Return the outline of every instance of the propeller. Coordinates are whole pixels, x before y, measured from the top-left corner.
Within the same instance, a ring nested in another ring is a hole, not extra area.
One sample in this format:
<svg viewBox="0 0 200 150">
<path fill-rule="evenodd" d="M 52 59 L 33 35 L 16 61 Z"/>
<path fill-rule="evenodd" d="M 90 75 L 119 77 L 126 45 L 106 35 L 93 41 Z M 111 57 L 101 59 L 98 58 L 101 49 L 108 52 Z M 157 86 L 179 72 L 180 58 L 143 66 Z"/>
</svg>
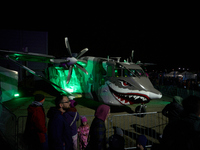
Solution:
<svg viewBox="0 0 200 150">
<path fill-rule="evenodd" d="M 83 60 L 79 60 L 80 57 L 85 54 L 88 50 L 88 48 L 83 49 L 76 57 L 73 57 L 71 51 L 68 39 L 66 36 L 65 40 L 65 44 L 68 52 L 70 56 L 71 57 L 69 57 L 66 59 L 67 61 L 63 63 L 67 64 L 68 67 L 69 65 L 69 70 L 67 78 L 67 84 L 68 84 L 71 78 L 71 77 L 73 70 L 74 66 L 75 66 L 81 70 L 85 73 L 88 74 L 87 70 L 79 64 L 76 62 L 81 61 Z"/>
<path fill-rule="evenodd" d="M 71 78 L 72 73 L 74 66 L 75 66 L 84 72 L 84 73 L 88 74 L 87 70 L 79 64 L 77 63 L 78 61 L 86 63 L 86 61 L 78 59 L 81 57 L 81 56 L 85 54 L 88 50 L 88 48 L 86 48 L 80 51 L 79 54 L 75 57 L 73 57 L 69 43 L 68 39 L 69 38 L 65 37 L 65 45 L 70 57 L 68 57 L 65 59 L 50 59 L 51 64 L 52 63 L 56 63 L 61 65 L 59 66 L 63 66 L 64 68 L 69 69 L 67 80 L 67 84 L 68 84 Z"/>
</svg>

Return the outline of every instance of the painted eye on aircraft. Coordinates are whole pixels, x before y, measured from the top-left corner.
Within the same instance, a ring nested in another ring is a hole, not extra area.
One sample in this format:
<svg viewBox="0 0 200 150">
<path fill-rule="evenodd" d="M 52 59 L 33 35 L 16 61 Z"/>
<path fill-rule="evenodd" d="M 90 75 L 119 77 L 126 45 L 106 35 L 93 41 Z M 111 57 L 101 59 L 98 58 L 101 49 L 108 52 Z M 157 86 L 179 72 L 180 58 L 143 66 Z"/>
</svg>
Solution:
<svg viewBox="0 0 200 150">
<path fill-rule="evenodd" d="M 121 80 L 118 81 L 122 84 L 123 87 L 131 86 L 128 82 Z"/>
</svg>

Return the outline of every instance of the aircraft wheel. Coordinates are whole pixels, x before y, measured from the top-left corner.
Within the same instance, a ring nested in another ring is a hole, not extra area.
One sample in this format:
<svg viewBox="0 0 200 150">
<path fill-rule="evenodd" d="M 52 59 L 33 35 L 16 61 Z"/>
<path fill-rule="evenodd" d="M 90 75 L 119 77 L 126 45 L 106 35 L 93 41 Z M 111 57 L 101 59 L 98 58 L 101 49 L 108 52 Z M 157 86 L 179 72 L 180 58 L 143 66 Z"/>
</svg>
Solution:
<svg viewBox="0 0 200 150">
<path fill-rule="evenodd" d="M 141 106 L 137 106 L 135 109 L 135 113 L 145 113 L 146 111 L 146 106 L 144 105 L 139 105 Z M 139 114 L 136 116 L 143 117 L 146 115 L 144 114 Z"/>
</svg>

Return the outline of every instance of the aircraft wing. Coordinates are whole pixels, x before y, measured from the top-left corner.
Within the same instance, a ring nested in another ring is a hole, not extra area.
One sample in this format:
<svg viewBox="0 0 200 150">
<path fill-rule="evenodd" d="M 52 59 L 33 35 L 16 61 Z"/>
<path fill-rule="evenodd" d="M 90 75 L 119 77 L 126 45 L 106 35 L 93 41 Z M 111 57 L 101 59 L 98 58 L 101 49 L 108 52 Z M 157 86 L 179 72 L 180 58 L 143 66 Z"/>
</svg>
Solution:
<svg viewBox="0 0 200 150">
<path fill-rule="evenodd" d="M 50 55 L 41 54 L 37 53 L 28 53 L 22 52 L 12 51 L 4 50 L 0 50 L 0 57 L 1 57 L 5 58 L 9 56 L 12 59 L 19 61 L 32 61 L 36 62 L 49 63 L 54 63 L 51 60 L 55 58 L 54 56 Z"/>
<path fill-rule="evenodd" d="M 144 66 L 157 65 L 154 63 L 142 63 L 141 61 L 137 61 L 137 63 L 136 64 L 140 66 Z"/>
</svg>

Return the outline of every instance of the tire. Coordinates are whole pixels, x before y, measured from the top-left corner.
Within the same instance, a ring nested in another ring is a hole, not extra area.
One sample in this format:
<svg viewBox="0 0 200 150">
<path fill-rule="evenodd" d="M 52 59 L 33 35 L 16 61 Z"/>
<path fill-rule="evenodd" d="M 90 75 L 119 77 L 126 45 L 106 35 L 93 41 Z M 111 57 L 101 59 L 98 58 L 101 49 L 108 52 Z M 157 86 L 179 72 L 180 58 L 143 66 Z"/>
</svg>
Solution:
<svg viewBox="0 0 200 150">
<path fill-rule="evenodd" d="M 145 113 L 146 112 L 146 108 L 142 105 L 138 106 L 135 108 L 135 113 Z M 136 116 L 140 117 L 144 117 L 146 115 L 144 114 L 139 114 Z"/>
</svg>

